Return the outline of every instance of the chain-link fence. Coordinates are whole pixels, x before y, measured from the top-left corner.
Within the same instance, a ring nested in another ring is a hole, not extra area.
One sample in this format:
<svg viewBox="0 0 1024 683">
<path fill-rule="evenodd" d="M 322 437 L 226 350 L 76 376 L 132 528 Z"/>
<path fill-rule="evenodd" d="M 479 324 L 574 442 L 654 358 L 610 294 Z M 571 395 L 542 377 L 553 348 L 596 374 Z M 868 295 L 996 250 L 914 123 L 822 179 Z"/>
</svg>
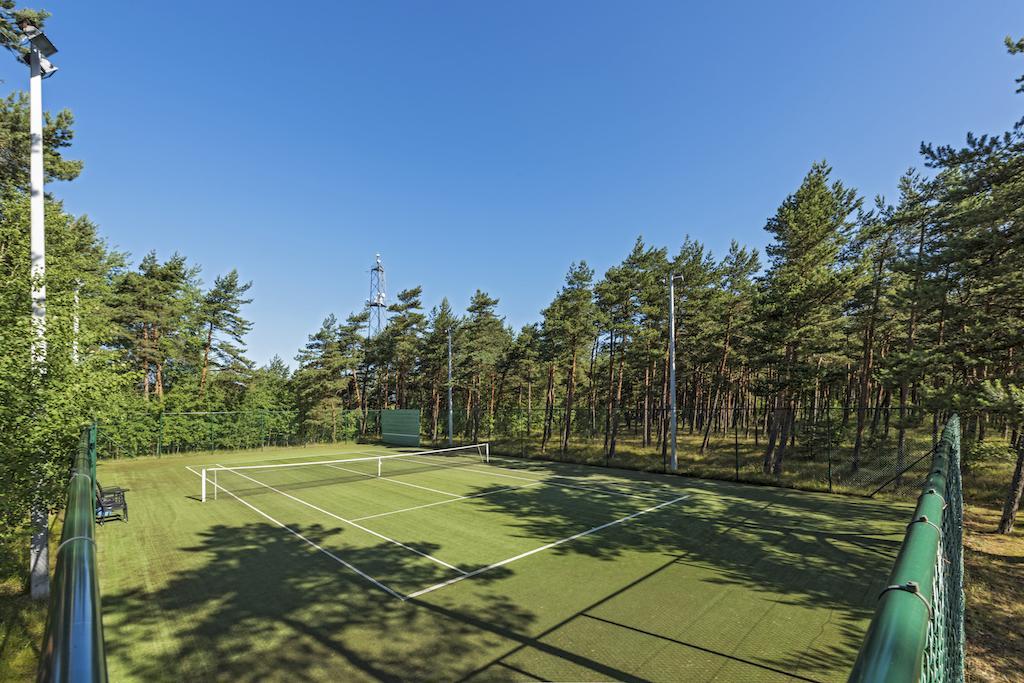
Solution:
<svg viewBox="0 0 1024 683">
<path fill-rule="evenodd" d="M 936 442 L 946 416 L 914 407 L 869 409 L 863 410 L 837 408 L 756 410 L 752 407 L 714 410 L 681 409 L 677 411 L 677 472 L 691 476 L 868 495 L 882 490 L 897 493 L 913 491 L 927 473 L 930 451 Z M 629 410 L 612 412 L 581 406 L 568 413 L 562 406 L 547 408 L 515 408 L 454 414 L 454 439 L 458 444 L 489 441 L 495 454 L 662 472 L 671 471 L 671 420 L 668 411 Z M 437 433 L 436 438 L 425 442 L 439 445 L 445 442 L 446 414 L 436 417 L 440 427 L 433 431 L 430 416 L 424 415 L 423 434 Z"/>
<path fill-rule="evenodd" d="M 947 416 L 917 407 L 864 409 L 860 413 L 854 408 L 763 409 L 760 405 L 707 410 L 683 406 L 677 412 L 678 473 L 691 476 L 865 495 L 881 492 L 911 494 L 928 473 L 929 456 Z M 566 411 L 564 406 L 491 408 L 484 402 L 467 411 L 457 406 L 453 414 L 454 444 L 490 442 L 495 454 L 661 472 L 671 471 L 671 420 L 668 411 L 636 408 L 614 410 L 585 404 Z M 253 411 L 146 413 L 99 424 L 100 457 L 164 455 L 197 451 L 289 446 L 379 439 L 381 410 L 339 410 L 302 421 L 295 411 Z M 447 445 L 447 411 L 443 408 L 421 411 L 421 438 L 425 448 Z M 964 440 L 1005 436 L 1006 426 L 982 414 L 964 418 Z"/>
</svg>

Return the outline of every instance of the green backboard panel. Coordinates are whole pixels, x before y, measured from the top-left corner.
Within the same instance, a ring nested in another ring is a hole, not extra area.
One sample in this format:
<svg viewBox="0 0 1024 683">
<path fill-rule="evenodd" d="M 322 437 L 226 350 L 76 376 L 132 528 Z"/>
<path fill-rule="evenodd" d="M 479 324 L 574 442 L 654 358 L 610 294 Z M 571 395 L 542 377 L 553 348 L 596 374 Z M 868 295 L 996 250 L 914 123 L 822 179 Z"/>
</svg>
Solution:
<svg viewBox="0 0 1024 683">
<path fill-rule="evenodd" d="M 384 443 L 393 445 L 418 447 L 420 443 L 420 409 L 402 409 L 398 410 L 381 410 L 381 435 Z"/>
</svg>

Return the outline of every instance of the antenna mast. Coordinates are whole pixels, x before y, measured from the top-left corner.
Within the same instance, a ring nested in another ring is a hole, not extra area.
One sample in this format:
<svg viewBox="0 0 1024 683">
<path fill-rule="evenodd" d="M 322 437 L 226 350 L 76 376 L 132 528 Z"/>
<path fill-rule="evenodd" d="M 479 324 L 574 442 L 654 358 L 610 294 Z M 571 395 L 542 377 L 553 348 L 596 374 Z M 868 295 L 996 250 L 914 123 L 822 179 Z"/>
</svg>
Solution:
<svg viewBox="0 0 1024 683">
<path fill-rule="evenodd" d="M 386 300 L 386 287 L 385 272 L 380 254 L 376 254 L 376 262 L 370 273 L 370 296 L 367 302 L 369 309 L 369 316 L 367 332 L 367 339 L 371 339 L 379 334 L 383 328 L 385 320 Z"/>
</svg>

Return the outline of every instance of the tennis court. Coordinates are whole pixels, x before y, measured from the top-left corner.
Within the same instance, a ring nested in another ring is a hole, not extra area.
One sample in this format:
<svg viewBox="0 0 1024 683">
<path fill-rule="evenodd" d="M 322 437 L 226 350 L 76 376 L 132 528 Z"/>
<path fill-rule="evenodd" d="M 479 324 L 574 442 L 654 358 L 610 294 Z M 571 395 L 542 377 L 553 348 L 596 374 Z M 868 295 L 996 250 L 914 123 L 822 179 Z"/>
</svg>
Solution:
<svg viewBox="0 0 1024 683">
<path fill-rule="evenodd" d="M 132 522 L 100 528 L 100 571 L 111 674 L 117 680 L 172 680 L 184 676 L 241 680 L 691 680 L 726 681 L 845 680 L 902 536 L 907 506 L 849 498 L 501 457 L 482 445 L 431 453 L 382 447 L 302 448 L 101 463 L 100 481 L 130 488 Z"/>
</svg>

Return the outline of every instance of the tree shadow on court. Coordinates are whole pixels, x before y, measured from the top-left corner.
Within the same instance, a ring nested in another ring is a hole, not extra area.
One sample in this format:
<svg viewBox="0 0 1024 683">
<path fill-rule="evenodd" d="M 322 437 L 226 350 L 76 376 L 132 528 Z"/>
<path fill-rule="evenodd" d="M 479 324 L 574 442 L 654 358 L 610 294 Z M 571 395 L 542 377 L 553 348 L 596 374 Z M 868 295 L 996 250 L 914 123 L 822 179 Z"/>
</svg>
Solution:
<svg viewBox="0 0 1024 683">
<path fill-rule="evenodd" d="M 554 660 L 601 678 L 632 681 L 640 678 L 624 636 L 646 638 L 677 653 L 660 657 L 674 667 L 690 656 L 716 657 L 725 665 L 747 667 L 749 681 L 785 672 L 811 680 L 839 680 L 850 665 L 896 552 L 905 519 L 904 509 L 838 497 L 653 475 L 575 468 L 554 469 L 577 485 L 615 490 L 618 494 L 567 487 L 535 486 L 455 503 L 514 524 L 512 532 L 541 546 L 685 494 L 688 499 L 548 549 L 551 573 L 551 591 L 527 601 L 511 581 L 532 558 L 491 569 L 449 588 L 403 603 L 282 529 L 265 523 L 212 527 L 198 534 L 195 545 L 170 551 L 179 555 L 159 585 L 107 591 L 103 596 L 108 654 L 121 676 L 144 680 L 468 680 L 530 677 L 528 662 Z M 803 624 L 778 623 L 779 639 L 755 647 L 743 641 L 752 625 L 743 613 L 712 632 L 692 629 L 693 623 L 717 617 L 693 613 L 697 600 L 716 593 L 728 598 L 827 612 L 827 631 L 812 632 Z M 610 564 L 630 561 L 643 554 L 645 568 L 601 585 L 588 606 L 569 608 L 559 594 L 572 572 L 572 557 Z M 338 556 L 375 576 L 375 567 L 415 584 L 422 575 L 423 559 L 393 544 L 341 549 Z M 316 524 L 292 526 L 296 532 L 329 549 L 353 532 Z M 584 621 L 624 637 L 601 641 L 600 648 L 573 635 Z M 414 544 L 420 552 L 435 553 L 439 545 L 424 540 Z M 635 499 L 617 495 L 632 490 L 654 497 Z M 783 638 L 785 630 L 796 628 L 796 637 Z"/>
<path fill-rule="evenodd" d="M 752 673 L 769 671 L 816 680 L 844 679 L 863 638 L 867 623 L 899 547 L 910 508 L 820 494 L 651 476 L 630 477 L 643 492 L 656 491 L 662 501 L 688 494 L 685 500 L 548 550 L 566 556 L 580 554 L 614 563 L 635 552 L 658 553 L 667 557 L 663 565 L 611 595 L 595 596 L 595 602 L 536 637 L 537 643 L 581 617 L 593 617 L 633 633 L 644 633 L 693 651 L 716 652 L 723 660 L 742 661 Z M 535 538 L 566 538 L 585 529 L 576 511 L 601 510 L 610 521 L 655 504 L 565 487 L 554 497 L 546 486 L 518 491 L 511 510 L 508 500 L 497 497 L 476 499 L 471 503 L 483 510 L 516 515 L 520 535 Z M 750 600 L 752 611 L 729 626 L 735 636 L 720 633 L 698 637 L 693 610 L 719 600 Z M 756 645 L 743 643 L 762 616 L 769 622 L 767 640 Z M 578 484 L 600 486 L 609 475 L 605 470 L 589 475 L 584 471 L 572 474 Z M 476 672 L 482 674 L 525 650 L 520 645 Z M 668 610 L 679 616 L 653 625 L 651 613 Z M 813 614 L 814 623 L 792 623 L 793 615 Z M 776 625 L 769 623 L 774 618 L 784 619 Z"/>
<path fill-rule="evenodd" d="M 150 681 L 177 680 L 406 680 L 428 678 L 456 679 L 498 634 L 524 631 L 534 619 L 530 613 L 499 594 L 478 600 L 472 607 L 472 619 L 467 621 L 455 612 L 424 611 L 393 597 L 276 526 L 254 523 L 241 526 L 216 526 L 202 533 L 197 546 L 181 549 L 191 555 L 191 569 L 174 571 L 161 586 L 106 593 L 103 598 L 108 656 L 123 676 Z M 393 572 L 415 572 L 418 557 L 399 547 L 389 544 L 339 552 L 356 567 L 390 566 Z M 338 530 L 314 525 L 292 527 L 315 544 L 336 544 Z M 484 582 L 503 579 L 505 572 L 498 571 Z M 426 552 L 437 548 L 419 544 Z"/>
</svg>

